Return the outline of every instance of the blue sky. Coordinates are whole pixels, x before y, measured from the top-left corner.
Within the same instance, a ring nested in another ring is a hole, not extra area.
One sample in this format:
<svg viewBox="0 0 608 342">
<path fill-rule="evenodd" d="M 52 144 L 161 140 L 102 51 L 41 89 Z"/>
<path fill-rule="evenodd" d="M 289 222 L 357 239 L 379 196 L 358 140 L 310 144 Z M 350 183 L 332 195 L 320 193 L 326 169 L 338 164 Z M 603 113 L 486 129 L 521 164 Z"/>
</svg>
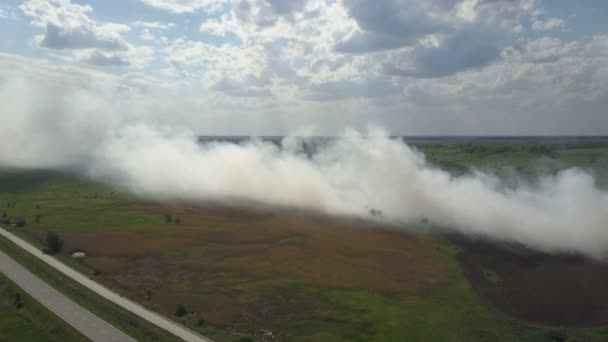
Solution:
<svg viewBox="0 0 608 342">
<path fill-rule="evenodd" d="M 109 118 L 125 112 L 145 120 L 186 126 L 202 134 L 281 134 L 305 131 L 332 135 L 348 127 L 380 126 L 395 134 L 608 134 L 608 1 L 596 0 L 432 0 L 423 2 L 410 0 L 96 0 L 0 1 L 0 85 L 24 81 L 39 84 L 63 84 L 60 95 L 68 100 L 76 92 L 88 91 L 91 97 L 110 103 L 105 114 Z"/>
</svg>

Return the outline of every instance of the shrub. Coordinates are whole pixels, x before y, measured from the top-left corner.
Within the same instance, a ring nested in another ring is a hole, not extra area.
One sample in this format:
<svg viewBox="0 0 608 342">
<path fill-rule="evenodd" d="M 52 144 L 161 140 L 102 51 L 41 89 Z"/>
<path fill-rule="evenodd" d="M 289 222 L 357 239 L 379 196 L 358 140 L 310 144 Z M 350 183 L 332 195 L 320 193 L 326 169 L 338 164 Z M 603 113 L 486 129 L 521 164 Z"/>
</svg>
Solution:
<svg viewBox="0 0 608 342">
<path fill-rule="evenodd" d="M 14 305 L 16 309 L 19 309 L 23 307 L 23 301 L 20 293 L 16 293 L 13 305 Z"/>
<path fill-rule="evenodd" d="M 15 219 L 15 226 L 21 228 L 26 226 L 26 220 L 20 217 Z"/>
<path fill-rule="evenodd" d="M 171 223 L 173 220 L 172 215 L 168 214 L 165 214 L 165 223 Z"/>
<path fill-rule="evenodd" d="M 183 304 L 179 304 L 176 309 L 175 314 L 178 317 L 182 317 L 188 314 L 188 312 Z"/>
<path fill-rule="evenodd" d="M 50 253 L 55 254 L 60 253 L 63 246 L 63 241 L 59 236 L 59 235 L 53 232 L 49 232 L 47 233 L 46 242 L 47 246 Z"/>
<path fill-rule="evenodd" d="M 373 208 L 372 207 L 369 211 L 370 216 L 375 217 L 382 217 L 383 215 L 381 210 Z"/>
</svg>

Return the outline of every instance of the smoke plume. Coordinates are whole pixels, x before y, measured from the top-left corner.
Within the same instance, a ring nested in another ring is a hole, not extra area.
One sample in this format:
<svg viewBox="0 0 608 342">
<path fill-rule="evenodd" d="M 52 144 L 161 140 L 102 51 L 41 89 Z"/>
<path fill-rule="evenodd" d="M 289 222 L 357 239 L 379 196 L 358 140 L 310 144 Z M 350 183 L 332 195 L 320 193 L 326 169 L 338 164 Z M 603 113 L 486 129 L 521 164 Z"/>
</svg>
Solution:
<svg viewBox="0 0 608 342">
<path fill-rule="evenodd" d="M 543 178 L 533 185 L 504 186 L 495 176 L 479 172 L 457 177 L 430 165 L 424 155 L 398 140 L 390 139 L 381 129 L 363 133 L 348 131 L 339 138 L 325 144 L 313 156 L 305 151 L 297 138 L 287 138 L 279 145 L 258 140 L 237 144 L 216 142 L 200 143 L 192 131 L 174 126 L 151 124 L 119 113 L 143 111 L 138 106 L 124 106 L 112 100 L 113 93 L 88 89 L 48 91 L 54 87 L 25 81 L 0 83 L 0 99 L 4 105 L 1 114 L 3 129 L 0 135 L 0 166 L 50 168 L 75 167 L 94 179 L 101 180 L 145 198 L 167 201 L 246 200 L 271 205 L 306 209 L 328 214 L 370 218 L 398 225 L 409 225 L 427 221 L 435 226 L 472 235 L 519 243 L 547 252 L 578 252 L 602 258 L 608 249 L 608 193 L 597 188 L 591 175 L 581 170 L 571 169 Z M 381 216 L 369 217 L 371 208 L 382 212 Z"/>
</svg>

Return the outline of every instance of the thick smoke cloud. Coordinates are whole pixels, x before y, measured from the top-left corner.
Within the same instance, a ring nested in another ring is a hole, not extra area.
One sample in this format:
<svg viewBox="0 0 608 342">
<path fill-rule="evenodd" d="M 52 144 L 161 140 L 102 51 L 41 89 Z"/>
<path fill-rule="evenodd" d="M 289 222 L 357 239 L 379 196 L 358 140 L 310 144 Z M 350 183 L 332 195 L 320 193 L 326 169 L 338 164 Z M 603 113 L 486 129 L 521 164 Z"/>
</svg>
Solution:
<svg viewBox="0 0 608 342">
<path fill-rule="evenodd" d="M 256 140 L 238 145 L 220 142 L 201 144 L 193 132 L 173 127 L 135 123 L 117 114 L 123 111 L 99 93 L 94 96 L 86 90 L 49 92 L 44 86 L 4 81 L 0 86 L 0 99 L 4 104 L 1 115 L 4 129 L 0 137 L 0 165 L 22 167 L 76 167 L 95 179 L 104 181 L 143 197 L 163 201 L 244 200 L 279 206 L 306 209 L 334 215 L 369 217 L 370 208 L 382 210 L 382 218 L 372 218 L 399 225 L 414 224 L 423 220 L 441 228 L 518 243 L 548 252 L 578 252 L 602 258 L 608 249 L 608 193 L 596 188 L 592 176 L 578 169 L 566 170 L 557 175 L 544 177 L 538 184 L 506 187 L 492 175 L 478 173 L 457 177 L 429 165 L 422 154 L 399 141 L 388 138 L 382 131 L 370 131 L 363 135 L 353 131 L 346 132 L 343 137 L 327 144 L 311 157 L 304 151 L 298 139 L 288 137 L 281 146 Z"/>
</svg>

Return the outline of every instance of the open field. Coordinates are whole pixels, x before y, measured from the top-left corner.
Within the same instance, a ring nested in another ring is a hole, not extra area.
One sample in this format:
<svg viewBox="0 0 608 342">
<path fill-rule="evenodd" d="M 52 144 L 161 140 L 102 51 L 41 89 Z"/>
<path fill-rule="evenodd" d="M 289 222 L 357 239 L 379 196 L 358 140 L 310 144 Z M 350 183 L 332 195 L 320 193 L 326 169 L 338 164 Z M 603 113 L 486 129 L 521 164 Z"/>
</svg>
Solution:
<svg viewBox="0 0 608 342">
<path fill-rule="evenodd" d="M 25 341 L 40 342 L 47 341 L 51 342 L 76 341 L 89 341 L 85 337 L 71 327 L 46 309 L 2 274 L 0 274 L 0 341 Z"/>
<path fill-rule="evenodd" d="M 66 243 L 59 258 L 114 289 L 219 341 L 259 340 L 322 341 L 392 341 L 396 340 L 455 341 L 547 341 L 569 337 L 571 341 L 606 340 L 608 328 L 549 328 L 525 324 L 510 317 L 520 318 L 530 323 L 581 326 L 607 323 L 605 314 L 589 317 L 584 322 L 572 320 L 591 299 L 583 290 L 568 292 L 572 287 L 555 288 L 552 299 L 569 292 L 573 295 L 563 307 L 557 303 L 550 308 L 565 309 L 564 318 L 553 320 L 501 304 L 524 302 L 565 279 L 555 277 L 571 264 L 572 277 L 582 277 L 593 291 L 600 291 L 605 278 L 590 277 L 595 269 L 586 261 L 545 263 L 547 259 L 540 256 L 534 260 L 542 265 L 543 279 L 531 277 L 532 272 L 508 258 L 499 259 L 493 254 L 435 237 L 395 231 L 358 221 L 341 220 L 262 208 L 246 209 L 217 204 L 164 204 L 144 202 L 102 185 L 65 174 L 43 171 L 0 171 L 0 207 L 14 223 L 19 216 L 27 221 L 25 227 L 12 230 L 42 248 L 48 230 L 57 232 Z M 504 177 L 520 174 L 527 181 L 533 181 L 538 174 L 553 173 L 567 166 L 578 166 L 594 172 L 603 187 L 608 179 L 608 147 L 591 147 L 542 149 L 528 146 L 468 145 L 425 145 L 420 147 L 432 162 L 459 175 L 472 167 L 492 171 Z M 88 256 L 80 263 L 69 258 L 69 251 L 84 250 Z M 173 316 L 180 303 L 188 312 L 180 318 Z M 597 312 L 608 309 L 600 300 Z M 550 299 L 540 298 L 540 305 L 548 305 Z M 0 243 L 0 249 L 11 248 Z"/>
</svg>

